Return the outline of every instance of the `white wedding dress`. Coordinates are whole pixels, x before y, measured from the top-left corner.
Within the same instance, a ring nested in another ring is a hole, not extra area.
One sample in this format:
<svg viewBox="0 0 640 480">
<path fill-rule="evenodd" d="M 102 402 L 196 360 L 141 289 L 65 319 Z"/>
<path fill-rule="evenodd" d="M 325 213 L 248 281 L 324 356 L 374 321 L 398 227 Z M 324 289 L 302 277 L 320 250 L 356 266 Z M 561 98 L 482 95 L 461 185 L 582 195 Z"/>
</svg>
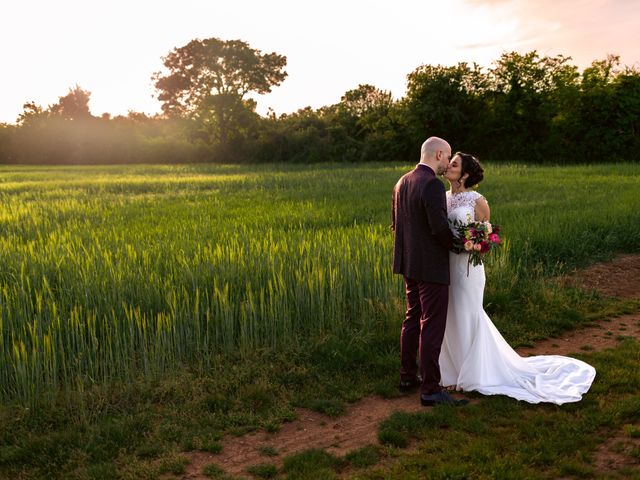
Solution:
<svg viewBox="0 0 640 480">
<path fill-rule="evenodd" d="M 447 323 L 440 358 L 442 386 L 455 386 L 458 390 L 479 392 L 488 395 L 504 395 L 531 403 L 548 402 L 559 404 L 579 401 L 592 384 L 596 372 L 593 367 L 579 360 L 564 356 L 550 355 L 520 357 L 509 345 L 495 327 L 483 309 L 483 297 L 485 282 L 484 266 L 468 266 L 468 254 L 450 253 L 450 285 Z M 475 201 L 482 196 L 474 190 L 455 194 L 447 193 L 447 207 L 449 219 L 467 223 L 474 220 Z"/>
</svg>

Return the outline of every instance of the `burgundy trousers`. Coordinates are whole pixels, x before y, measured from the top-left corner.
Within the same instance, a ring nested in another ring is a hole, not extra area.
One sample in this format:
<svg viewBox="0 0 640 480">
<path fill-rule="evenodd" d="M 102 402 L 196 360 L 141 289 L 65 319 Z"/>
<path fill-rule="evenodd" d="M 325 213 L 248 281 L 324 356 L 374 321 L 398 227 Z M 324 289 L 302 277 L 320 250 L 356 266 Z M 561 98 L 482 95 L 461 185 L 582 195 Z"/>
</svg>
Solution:
<svg viewBox="0 0 640 480">
<path fill-rule="evenodd" d="M 441 378 L 439 358 L 445 331 L 448 302 L 449 289 L 448 285 L 419 281 L 405 277 L 407 304 L 406 315 L 402 325 L 400 342 L 401 354 L 401 364 L 400 375 L 402 380 L 413 380 L 418 372 L 417 355 L 419 359 L 419 367 L 423 380 L 421 387 L 421 394 L 432 394 L 441 390 L 440 382 Z"/>
</svg>

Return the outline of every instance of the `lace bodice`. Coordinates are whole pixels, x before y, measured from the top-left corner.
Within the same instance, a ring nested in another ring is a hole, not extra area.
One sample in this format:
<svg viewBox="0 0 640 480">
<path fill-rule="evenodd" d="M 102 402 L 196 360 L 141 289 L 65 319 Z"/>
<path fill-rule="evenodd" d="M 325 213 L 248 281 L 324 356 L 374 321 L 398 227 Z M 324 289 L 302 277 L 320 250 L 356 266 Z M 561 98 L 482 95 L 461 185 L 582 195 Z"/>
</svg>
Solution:
<svg viewBox="0 0 640 480">
<path fill-rule="evenodd" d="M 456 193 L 447 192 L 446 197 L 448 217 L 451 221 L 456 220 L 467 223 L 470 222 L 475 221 L 475 205 L 477 200 L 483 196 L 475 191 L 471 190 L 471 191 Z"/>
</svg>

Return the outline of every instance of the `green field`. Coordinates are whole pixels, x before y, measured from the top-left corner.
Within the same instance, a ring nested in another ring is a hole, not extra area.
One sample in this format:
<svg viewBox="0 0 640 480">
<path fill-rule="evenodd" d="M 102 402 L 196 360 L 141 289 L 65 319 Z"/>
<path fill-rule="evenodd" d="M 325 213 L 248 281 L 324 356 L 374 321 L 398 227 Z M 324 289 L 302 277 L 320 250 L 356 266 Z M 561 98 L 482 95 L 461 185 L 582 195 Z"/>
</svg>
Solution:
<svg viewBox="0 0 640 480">
<path fill-rule="evenodd" d="M 404 302 L 401 278 L 391 274 L 390 193 L 395 182 L 411 165 L 374 164 L 316 165 L 65 167 L 0 167 L 0 398 L 3 402 L 0 437 L 0 473 L 47 478 L 148 478 L 120 468 L 122 458 L 147 458 L 134 452 L 141 444 L 158 445 L 154 458 L 199 446 L 205 436 L 272 426 L 289 417 L 295 404 L 338 414 L 343 403 L 371 393 L 388 393 L 397 379 L 397 338 Z M 640 252 L 640 164 L 551 167 L 489 164 L 480 190 L 491 204 L 493 221 L 500 224 L 507 244 L 487 265 L 486 309 L 512 345 L 526 344 L 587 322 L 592 318 L 630 309 L 629 305 L 556 284 L 555 275 L 624 252 Z M 91 439 L 111 429 L 133 433 L 109 440 L 114 446 L 90 451 Z M 158 418 L 143 415 L 150 405 L 158 407 Z M 63 454 L 46 442 L 68 445 Z"/>
</svg>

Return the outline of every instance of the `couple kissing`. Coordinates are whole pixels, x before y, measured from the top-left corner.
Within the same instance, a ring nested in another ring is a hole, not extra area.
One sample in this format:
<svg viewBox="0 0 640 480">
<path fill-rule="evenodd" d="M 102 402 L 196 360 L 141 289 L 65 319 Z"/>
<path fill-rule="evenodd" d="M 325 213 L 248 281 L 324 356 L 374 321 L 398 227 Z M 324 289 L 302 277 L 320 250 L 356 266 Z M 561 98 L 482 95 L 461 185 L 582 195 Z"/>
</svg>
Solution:
<svg viewBox="0 0 640 480">
<path fill-rule="evenodd" d="M 484 179 L 484 168 L 474 156 L 459 152 L 453 155 L 449 143 L 439 137 L 430 137 L 422 144 L 420 160 L 414 169 L 402 176 L 393 189 L 392 202 L 392 229 L 394 233 L 393 272 L 404 277 L 406 289 L 406 313 L 402 325 L 400 340 L 401 363 L 399 389 L 404 392 L 419 389 L 421 404 L 425 406 L 442 405 L 460 406 L 469 402 L 463 398 L 454 398 L 448 391 L 474 391 L 487 395 L 504 395 L 531 403 L 549 402 L 559 404 L 579 401 L 589 389 L 595 377 L 595 369 L 584 362 L 566 356 L 546 355 L 521 357 L 507 343 L 483 309 L 485 278 L 484 264 L 470 264 L 470 252 L 453 250 L 458 230 L 451 226 L 476 222 L 490 222 L 490 209 L 487 200 L 474 189 Z M 451 187 L 448 192 L 438 176 L 444 176 Z"/>
</svg>

